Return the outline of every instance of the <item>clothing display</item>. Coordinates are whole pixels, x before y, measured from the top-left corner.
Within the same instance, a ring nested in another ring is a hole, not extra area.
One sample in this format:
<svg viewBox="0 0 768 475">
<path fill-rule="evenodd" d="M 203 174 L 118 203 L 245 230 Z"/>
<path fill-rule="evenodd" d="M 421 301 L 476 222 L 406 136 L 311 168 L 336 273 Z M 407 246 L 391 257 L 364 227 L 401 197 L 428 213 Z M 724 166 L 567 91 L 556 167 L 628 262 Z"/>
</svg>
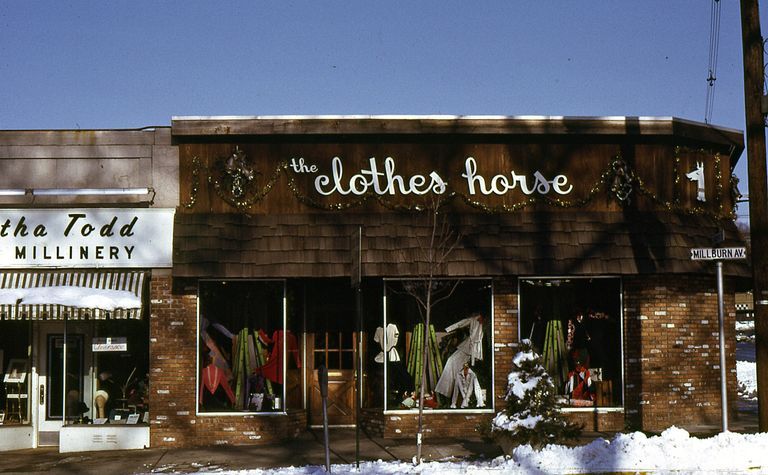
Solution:
<svg viewBox="0 0 768 475">
<path fill-rule="evenodd" d="M 271 338 L 263 331 L 259 329 L 259 339 L 267 344 L 273 344 L 272 350 L 266 364 L 256 369 L 256 372 L 262 374 L 269 380 L 278 384 L 283 384 L 283 345 L 286 345 L 286 351 L 292 355 L 297 368 L 301 368 L 301 362 L 298 351 L 298 342 L 296 337 L 292 332 L 288 331 L 278 330 L 274 331 Z"/>
<path fill-rule="evenodd" d="M 565 391 L 572 399 L 581 400 L 593 400 L 592 382 L 589 369 L 579 364 L 574 370 L 569 373 L 567 382 L 565 387 Z"/>
<path fill-rule="evenodd" d="M 223 354 L 216 343 L 205 330 L 201 330 L 200 335 L 203 342 L 208 349 L 208 353 L 207 354 L 215 365 L 224 371 L 228 379 L 232 379 L 232 374 L 228 359 Z"/>
<path fill-rule="evenodd" d="M 410 409 L 414 408 L 417 404 L 417 400 L 416 400 L 414 395 L 412 394 L 408 394 L 403 400 L 400 405 L 404 408 Z"/>
<path fill-rule="evenodd" d="M 447 327 L 446 331 L 450 332 L 460 328 L 469 327 L 469 336 L 460 343 L 454 352 L 448 359 L 435 387 L 435 391 L 447 397 L 452 397 L 455 385 L 455 377 L 463 368 L 465 364 L 469 362 L 474 365 L 476 360 L 483 360 L 482 342 L 483 334 L 482 316 L 472 316 L 464 319 L 454 324 Z"/>
<path fill-rule="evenodd" d="M 476 360 L 483 360 L 482 342 L 483 334 L 483 327 L 482 316 L 475 316 L 466 318 L 445 328 L 447 332 L 451 332 L 461 328 L 469 327 L 469 337 L 461 342 L 456 350 L 470 355 L 471 366 L 474 366 Z"/>
<path fill-rule="evenodd" d="M 407 371 L 412 377 L 416 390 L 420 390 L 421 383 L 422 363 L 422 356 L 424 351 L 428 351 L 425 385 L 428 392 L 434 386 L 437 379 L 443 371 L 443 366 L 437 343 L 435 330 L 433 325 L 430 325 L 428 333 L 426 336 L 428 344 L 424 345 L 424 324 L 420 323 L 414 327 L 408 357 Z"/>
<path fill-rule="evenodd" d="M 235 408 L 240 409 L 244 409 L 247 405 L 247 378 L 251 373 L 252 369 L 249 365 L 248 346 L 248 341 L 249 331 L 247 327 L 241 330 L 233 339 L 233 351 L 232 372 L 234 377 L 233 384 L 236 401 Z"/>
<path fill-rule="evenodd" d="M 568 338 L 567 338 L 572 364 L 576 365 L 580 363 L 588 367 L 589 365 L 589 357 L 588 344 L 591 338 L 587 330 L 583 315 L 579 314 L 575 319 L 569 320 L 568 325 Z"/>
<path fill-rule="evenodd" d="M 476 406 L 479 408 L 484 406 L 484 401 L 480 385 L 475 373 L 469 367 L 465 366 L 455 376 L 455 385 L 451 399 L 451 408 L 456 408 L 456 404 L 459 394 L 462 399 L 461 408 L 467 408 L 471 397 L 474 393 L 477 402 Z"/>
<path fill-rule="evenodd" d="M 389 362 L 400 361 L 400 356 L 398 351 L 395 347 L 397 344 L 399 337 L 399 331 L 396 325 L 391 323 L 386 326 L 386 335 L 383 327 L 378 327 L 375 332 L 374 337 L 374 341 L 380 344 L 382 351 L 373 359 L 378 363 L 383 363 L 385 358 L 385 352 Z"/>
<path fill-rule="evenodd" d="M 560 320 L 550 320 L 547 324 L 542 357 L 545 370 L 553 380 L 556 387 L 563 387 L 568 375 L 568 366 L 566 348 L 563 334 L 562 323 Z"/>
<path fill-rule="evenodd" d="M 223 370 L 214 364 L 210 364 L 201 370 L 200 403 L 201 405 L 203 402 L 203 397 L 204 393 L 203 388 L 213 395 L 221 387 L 225 392 L 231 403 L 234 404 L 236 399 L 234 394 L 226 378 Z"/>
</svg>

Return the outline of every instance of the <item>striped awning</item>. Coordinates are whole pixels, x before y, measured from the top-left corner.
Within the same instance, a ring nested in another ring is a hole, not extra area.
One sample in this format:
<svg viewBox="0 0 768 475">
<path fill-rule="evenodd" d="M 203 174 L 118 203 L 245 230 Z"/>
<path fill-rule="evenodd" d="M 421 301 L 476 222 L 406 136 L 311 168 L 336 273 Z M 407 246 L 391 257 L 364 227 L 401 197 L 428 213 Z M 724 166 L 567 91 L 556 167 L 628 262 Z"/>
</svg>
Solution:
<svg viewBox="0 0 768 475">
<path fill-rule="evenodd" d="M 109 318 L 122 319 L 142 319 L 143 312 L 146 271 L 53 271 L 17 272 L 0 272 L 0 320 L 60 320 L 105 319 Z"/>
</svg>

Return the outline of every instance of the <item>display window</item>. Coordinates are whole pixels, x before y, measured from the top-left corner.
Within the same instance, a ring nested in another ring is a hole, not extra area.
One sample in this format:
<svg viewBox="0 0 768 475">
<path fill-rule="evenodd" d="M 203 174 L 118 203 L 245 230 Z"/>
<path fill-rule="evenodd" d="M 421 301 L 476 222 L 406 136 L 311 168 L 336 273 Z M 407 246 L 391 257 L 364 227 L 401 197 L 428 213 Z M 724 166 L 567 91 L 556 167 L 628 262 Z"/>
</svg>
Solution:
<svg viewBox="0 0 768 475">
<path fill-rule="evenodd" d="M 31 385 L 30 376 L 30 357 L 31 321 L 0 321 L 0 369 L 3 373 L 0 388 L 0 425 L 7 426 L 28 424 L 30 420 L 30 389 Z"/>
<path fill-rule="evenodd" d="M 147 321 L 110 320 L 94 322 L 94 335 L 90 343 L 93 356 L 93 380 L 92 416 L 95 423 L 125 424 L 149 423 L 149 326 Z M 79 413 L 69 410 L 67 419 L 78 421 Z"/>
<path fill-rule="evenodd" d="M 622 406 L 623 368 L 621 310 L 621 282 L 619 278 L 528 278 L 520 280 L 520 339 L 530 339 L 536 352 L 542 356 L 545 369 L 552 378 L 559 395 L 561 404 L 567 408 L 590 407 L 588 408 Z"/>
<path fill-rule="evenodd" d="M 286 285 L 284 281 L 240 280 L 217 281 L 199 282 L 199 342 L 198 405 L 199 413 L 283 412 L 285 408 L 286 392 L 286 382 L 294 379 L 302 365 L 299 343 L 296 333 L 286 327 Z"/>
<path fill-rule="evenodd" d="M 418 302 L 424 299 L 425 282 L 409 280 L 385 280 L 384 319 L 372 336 L 372 352 L 375 363 L 385 368 L 384 395 L 385 411 L 418 409 L 419 396 L 423 389 L 425 409 L 454 411 L 463 410 L 485 410 L 493 408 L 493 363 L 492 340 L 493 335 L 492 284 L 489 279 L 439 280 L 432 287 L 432 304 L 429 327 L 425 329 L 425 307 Z M 421 362 L 425 355 L 427 363 L 425 371 Z"/>
</svg>

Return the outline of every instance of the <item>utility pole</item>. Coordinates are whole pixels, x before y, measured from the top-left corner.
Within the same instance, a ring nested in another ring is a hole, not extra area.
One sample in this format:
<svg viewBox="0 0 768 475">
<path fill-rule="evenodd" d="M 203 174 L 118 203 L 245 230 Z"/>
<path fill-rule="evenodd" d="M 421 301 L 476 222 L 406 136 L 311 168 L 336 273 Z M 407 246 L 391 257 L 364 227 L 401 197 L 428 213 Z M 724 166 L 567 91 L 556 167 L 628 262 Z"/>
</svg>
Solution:
<svg viewBox="0 0 768 475">
<path fill-rule="evenodd" d="M 746 130 L 746 151 L 747 149 L 751 242 L 752 251 L 753 293 L 755 317 L 759 431 L 763 432 L 768 431 L 768 185 L 767 187 L 765 125 L 762 109 L 762 102 L 764 82 L 763 55 L 763 40 L 761 35 L 758 0 L 740 0 L 741 14 L 745 96 Z"/>
</svg>

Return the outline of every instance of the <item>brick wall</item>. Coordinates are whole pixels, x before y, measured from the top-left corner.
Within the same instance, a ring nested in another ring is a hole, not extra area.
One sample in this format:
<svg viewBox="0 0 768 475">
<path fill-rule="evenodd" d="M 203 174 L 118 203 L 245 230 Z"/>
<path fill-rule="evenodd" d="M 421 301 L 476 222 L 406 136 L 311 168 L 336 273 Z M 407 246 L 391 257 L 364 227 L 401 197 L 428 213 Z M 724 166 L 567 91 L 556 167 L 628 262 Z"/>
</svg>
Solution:
<svg viewBox="0 0 768 475">
<path fill-rule="evenodd" d="M 628 276 L 623 278 L 624 316 L 625 411 L 569 411 L 564 414 L 569 420 L 583 424 L 586 430 L 619 431 L 627 427 L 656 431 L 675 425 L 693 430 L 720 424 L 720 374 L 716 284 L 714 275 L 657 275 L 653 276 Z M 511 360 L 518 348 L 517 279 L 494 281 L 496 409 L 502 410 L 507 375 L 511 368 Z M 735 413 L 737 393 L 735 361 L 735 316 L 732 287 L 726 278 L 724 304 L 726 311 L 726 353 L 729 409 L 731 418 Z"/>
<path fill-rule="evenodd" d="M 425 409 L 423 420 L 423 431 L 426 437 L 454 437 L 458 438 L 479 437 L 485 433 L 490 426 L 490 422 L 494 414 L 489 413 L 479 414 L 452 414 L 444 412 L 435 413 Z M 383 414 L 382 409 L 363 409 L 361 413 L 361 427 L 368 433 L 376 436 L 393 439 L 415 437 L 418 426 L 418 410 L 413 410 L 407 413 Z"/>
<path fill-rule="evenodd" d="M 625 391 L 625 404 L 628 426 L 653 431 L 662 430 L 672 425 L 694 430 L 701 425 L 719 425 L 721 416 L 720 391 L 720 371 L 716 283 L 714 275 L 708 276 L 691 275 L 681 276 L 658 275 L 649 277 L 624 277 Z M 726 352 L 728 391 L 731 415 L 734 411 L 736 398 L 735 347 L 735 315 L 732 290 L 726 281 L 725 297 L 726 321 Z"/>
<path fill-rule="evenodd" d="M 623 278 L 625 386 L 624 411 L 568 411 L 565 417 L 583 424 L 587 430 L 620 431 L 626 426 L 655 431 L 674 425 L 694 430 L 703 425 L 718 425 L 720 420 L 720 392 L 717 299 L 714 276 L 630 276 Z M 151 284 L 150 350 L 150 387 L 151 445 L 174 447 L 200 445 L 265 443 L 294 436 L 307 427 L 306 410 L 290 410 L 287 415 L 195 416 L 197 330 L 196 325 L 196 299 L 194 294 L 173 294 L 170 276 L 153 276 Z M 518 292 L 517 279 L 494 280 L 494 307 L 495 409 L 501 411 L 512 359 L 518 348 Z M 481 433 L 493 414 L 439 413 L 426 412 L 425 433 L 457 437 Z M 365 430 L 381 436 L 394 438 L 414 436 L 416 429 L 416 414 L 383 414 L 380 409 L 365 409 L 361 423 Z M 729 402 L 734 413 L 736 395 L 733 293 L 727 284 L 725 306 L 727 313 L 726 338 Z"/>
<path fill-rule="evenodd" d="M 153 276 L 150 286 L 151 309 L 150 322 L 150 442 L 153 447 L 175 447 L 228 444 L 232 445 L 268 443 L 296 435 L 306 428 L 306 412 L 302 410 L 289 410 L 287 415 L 196 416 L 195 399 L 197 381 L 196 374 L 197 333 L 196 322 L 196 296 L 192 294 L 181 295 L 172 293 L 172 279 L 168 276 Z"/>
</svg>

